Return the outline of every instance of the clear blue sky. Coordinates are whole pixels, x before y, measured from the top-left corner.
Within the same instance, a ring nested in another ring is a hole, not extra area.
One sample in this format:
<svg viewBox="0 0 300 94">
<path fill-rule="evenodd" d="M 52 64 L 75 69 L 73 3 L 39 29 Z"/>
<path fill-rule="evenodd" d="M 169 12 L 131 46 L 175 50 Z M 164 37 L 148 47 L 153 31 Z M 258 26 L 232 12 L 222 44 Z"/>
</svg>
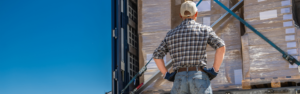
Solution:
<svg viewBox="0 0 300 94">
<path fill-rule="evenodd" d="M 104 94 L 104 92 L 111 91 L 111 31 L 111 1 L 109 0 L 0 0 L 0 94 Z"/>
</svg>

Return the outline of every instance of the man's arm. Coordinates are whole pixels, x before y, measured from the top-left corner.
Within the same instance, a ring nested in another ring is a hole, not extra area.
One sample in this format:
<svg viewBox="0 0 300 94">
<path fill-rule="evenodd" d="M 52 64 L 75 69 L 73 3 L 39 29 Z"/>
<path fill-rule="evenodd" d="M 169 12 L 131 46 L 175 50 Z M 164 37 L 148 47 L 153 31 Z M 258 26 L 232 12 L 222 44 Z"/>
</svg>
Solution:
<svg viewBox="0 0 300 94">
<path fill-rule="evenodd" d="M 167 47 L 166 39 L 164 39 L 159 46 L 154 52 L 153 54 L 153 58 L 158 68 L 161 72 L 164 76 L 167 72 L 168 71 L 165 66 L 163 58 L 167 53 L 169 51 Z"/>
<path fill-rule="evenodd" d="M 215 72 L 218 72 L 224 57 L 225 53 L 225 44 L 223 40 L 216 35 L 214 31 L 210 28 L 207 29 L 209 34 L 208 43 L 212 48 L 216 49 L 215 57 L 214 61 L 213 68 Z"/>
<path fill-rule="evenodd" d="M 168 70 L 166 69 L 165 64 L 163 59 L 154 59 L 155 62 L 158 68 L 163 75 L 165 75 L 166 74 Z"/>
<path fill-rule="evenodd" d="M 217 72 L 218 72 L 223 60 L 225 54 L 225 50 L 226 50 L 225 46 L 223 46 L 221 47 L 216 50 L 214 62 L 213 67 L 216 73 Z"/>
</svg>

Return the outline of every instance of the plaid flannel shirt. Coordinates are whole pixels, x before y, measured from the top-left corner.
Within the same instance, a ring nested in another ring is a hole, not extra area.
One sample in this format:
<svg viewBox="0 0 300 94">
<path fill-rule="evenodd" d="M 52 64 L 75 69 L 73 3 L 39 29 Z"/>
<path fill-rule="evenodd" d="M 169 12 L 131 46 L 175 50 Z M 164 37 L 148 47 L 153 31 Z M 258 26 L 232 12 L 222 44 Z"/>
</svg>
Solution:
<svg viewBox="0 0 300 94">
<path fill-rule="evenodd" d="M 172 59 L 173 66 L 173 70 L 178 70 L 176 69 L 187 67 L 206 66 L 207 60 L 206 48 L 208 44 L 215 49 L 219 48 L 225 45 L 224 41 L 217 36 L 210 26 L 206 26 L 198 23 L 191 19 L 185 19 L 181 24 L 174 29 L 173 29 L 169 31 L 164 39 L 156 50 L 154 51 L 153 56 L 154 59 L 161 59 L 169 52 Z"/>
</svg>

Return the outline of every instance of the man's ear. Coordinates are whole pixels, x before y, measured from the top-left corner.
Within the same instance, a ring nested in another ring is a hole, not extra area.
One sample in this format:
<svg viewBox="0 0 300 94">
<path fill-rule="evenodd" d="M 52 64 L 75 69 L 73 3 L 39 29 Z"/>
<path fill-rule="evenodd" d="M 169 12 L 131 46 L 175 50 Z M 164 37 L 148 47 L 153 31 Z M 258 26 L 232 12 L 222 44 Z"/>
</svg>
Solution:
<svg viewBox="0 0 300 94">
<path fill-rule="evenodd" d="M 197 17 L 198 12 L 196 12 L 195 17 Z"/>
<path fill-rule="evenodd" d="M 182 19 L 182 16 L 180 12 L 179 14 Z"/>
</svg>

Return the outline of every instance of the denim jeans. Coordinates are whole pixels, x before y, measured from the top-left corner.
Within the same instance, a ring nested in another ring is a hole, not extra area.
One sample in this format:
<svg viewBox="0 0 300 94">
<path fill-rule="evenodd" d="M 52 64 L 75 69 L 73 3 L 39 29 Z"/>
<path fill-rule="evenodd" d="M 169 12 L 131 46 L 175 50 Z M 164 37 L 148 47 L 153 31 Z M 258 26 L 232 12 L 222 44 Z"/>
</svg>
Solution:
<svg viewBox="0 0 300 94">
<path fill-rule="evenodd" d="M 205 73 L 201 71 L 192 71 L 186 72 L 188 71 L 184 71 L 182 72 L 178 72 L 175 77 L 175 78 L 171 92 L 171 94 L 212 94 L 212 91 L 210 82 L 209 78 L 206 73 Z"/>
</svg>

